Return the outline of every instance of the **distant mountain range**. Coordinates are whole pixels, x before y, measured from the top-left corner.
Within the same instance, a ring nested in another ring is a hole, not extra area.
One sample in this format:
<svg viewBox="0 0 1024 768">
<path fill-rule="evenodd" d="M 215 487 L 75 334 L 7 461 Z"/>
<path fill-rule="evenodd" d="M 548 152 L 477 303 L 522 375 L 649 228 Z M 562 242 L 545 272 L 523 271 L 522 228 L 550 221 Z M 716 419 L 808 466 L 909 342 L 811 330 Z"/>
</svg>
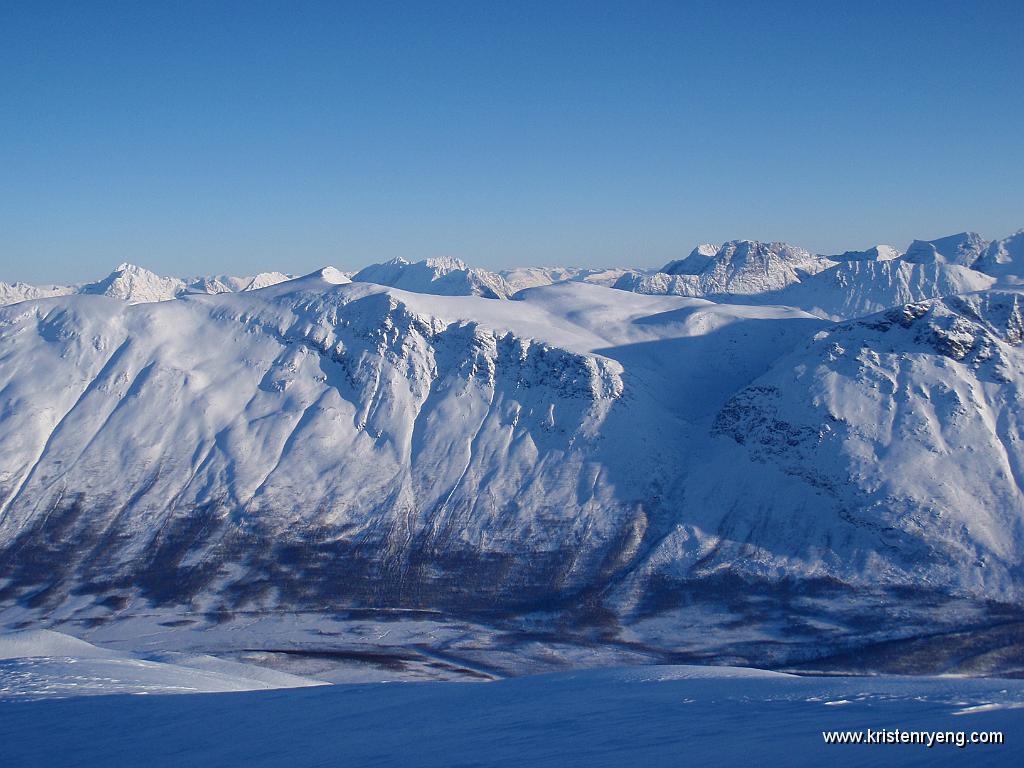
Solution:
<svg viewBox="0 0 1024 768">
<path fill-rule="evenodd" d="M 452 259 L 376 264 L 352 275 L 329 267 L 298 279 L 274 272 L 249 278 L 166 278 L 126 264 L 101 281 L 80 286 L 0 286 L 7 307 L 0 308 L 0 603 L 10 614 L 106 623 L 156 606 L 224 616 L 247 612 L 425 609 L 566 639 L 655 649 L 669 658 L 715 659 L 766 665 L 852 654 L 876 644 L 948 633 L 972 633 L 971 653 L 925 644 L 937 667 L 1006 672 L 1024 669 L 1023 645 L 998 629 L 1024 621 L 1024 294 L 1024 231 L 993 243 L 969 233 L 911 245 L 904 255 L 887 246 L 825 257 L 786 244 L 740 241 L 701 247 L 657 272 L 544 268 L 488 272 Z"/>
</svg>

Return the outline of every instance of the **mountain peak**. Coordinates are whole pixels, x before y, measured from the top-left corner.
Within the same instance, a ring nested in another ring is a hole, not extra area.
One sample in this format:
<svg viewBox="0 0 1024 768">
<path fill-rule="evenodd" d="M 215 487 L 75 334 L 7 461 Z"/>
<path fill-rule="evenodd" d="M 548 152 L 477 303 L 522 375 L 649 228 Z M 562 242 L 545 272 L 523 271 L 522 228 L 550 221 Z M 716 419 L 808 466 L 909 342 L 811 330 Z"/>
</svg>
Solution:
<svg viewBox="0 0 1024 768">
<path fill-rule="evenodd" d="M 124 262 L 105 278 L 99 281 L 82 286 L 80 292 L 86 294 L 103 295 L 124 300 L 130 303 L 144 303 L 174 299 L 186 291 L 187 286 L 184 280 L 177 278 L 162 277 L 142 267 Z"/>
<path fill-rule="evenodd" d="M 339 285 L 351 282 L 348 276 L 333 266 L 326 266 L 317 271 L 317 276 L 329 283 Z"/>
<path fill-rule="evenodd" d="M 1005 238 L 991 242 L 973 264 L 973 268 L 1009 283 L 1018 283 L 1024 280 L 1024 228 Z"/>
<path fill-rule="evenodd" d="M 971 267 L 989 244 L 980 234 L 973 232 L 962 232 L 929 241 L 914 240 L 908 248 L 903 260 L 913 263 L 937 263 L 954 264 Z"/>
<path fill-rule="evenodd" d="M 705 243 L 695 247 L 687 257 L 669 262 L 659 271 L 668 274 L 698 274 L 704 270 L 713 259 L 718 249 L 713 244 Z"/>
</svg>

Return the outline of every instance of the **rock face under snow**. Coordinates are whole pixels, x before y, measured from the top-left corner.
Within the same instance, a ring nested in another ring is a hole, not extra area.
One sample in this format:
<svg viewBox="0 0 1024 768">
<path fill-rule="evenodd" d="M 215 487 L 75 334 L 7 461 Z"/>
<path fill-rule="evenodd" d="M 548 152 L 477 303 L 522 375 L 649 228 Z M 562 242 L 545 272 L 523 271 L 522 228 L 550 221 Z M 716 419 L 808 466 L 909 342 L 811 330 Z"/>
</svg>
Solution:
<svg viewBox="0 0 1024 768">
<path fill-rule="evenodd" d="M 880 245 L 864 251 L 849 251 L 839 256 L 817 257 L 790 246 L 753 244 L 736 249 L 725 246 L 711 256 L 709 246 L 698 246 L 687 259 L 671 263 L 656 274 L 627 273 L 615 284 L 616 288 L 633 292 L 658 295 L 702 296 L 734 302 L 783 305 L 798 307 L 821 317 L 836 320 L 858 318 L 896 305 L 987 289 L 994 281 L 991 275 L 953 262 L 956 254 L 973 263 L 975 259 L 957 251 L 958 247 L 968 248 L 984 242 L 974 235 L 959 235 L 934 241 L 950 255 L 926 259 L 921 254 L 925 246 L 934 249 L 935 244 L 916 241 L 917 261 L 901 258 L 895 247 Z M 746 251 L 738 259 L 735 250 Z M 993 271 L 1004 273 L 1005 269 L 993 267 Z"/>
<path fill-rule="evenodd" d="M 827 257 L 831 260 L 839 262 L 848 261 L 887 261 L 898 258 L 902 255 L 900 251 L 892 246 L 888 245 L 877 245 L 862 251 L 847 251 L 841 254 Z"/>
<path fill-rule="evenodd" d="M 651 275 L 636 273 L 626 274 L 615 283 L 616 288 L 640 293 L 681 295 L 698 297 L 731 295 L 735 296 L 754 295 L 780 290 L 824 269 L 835 266 L 834 262 L 800 248 L 782 243 L 763 243 L 746 240 L 726 242 L 711 257 L 708 246 L 699 246 L 685 259 L 665 266 L 674 272 L 662 272 Z"/>
<path fill-rule="evenodd" d="M 1022 445 L 1024 390 L 1024 297 L 1016 293 L 987 293 L 904 306 L 819 334 L 808 348 L 779 361 L 772 370 L 732 397 L 717 415 L 711 432 L 733 441 L 746 461 L 783 473 L 818 509 L 817 519 L 804 519 L 805 530 L 786 550 L 804 557 L 835 558 L 837 530 L 823 520 L 839 521 L 850 553 L 846 568 L 858 562 L 865 583 L 907 578 L 907 584 L 934 585 L 956 581 L 965 589 L 986 589 L 1019 600 L 1024 593 L 1020 578 L 1021 554 L 1024 549 L 1024 452 Z M 778 553 L 782 540 L 761 545 Z"/>
</svg>

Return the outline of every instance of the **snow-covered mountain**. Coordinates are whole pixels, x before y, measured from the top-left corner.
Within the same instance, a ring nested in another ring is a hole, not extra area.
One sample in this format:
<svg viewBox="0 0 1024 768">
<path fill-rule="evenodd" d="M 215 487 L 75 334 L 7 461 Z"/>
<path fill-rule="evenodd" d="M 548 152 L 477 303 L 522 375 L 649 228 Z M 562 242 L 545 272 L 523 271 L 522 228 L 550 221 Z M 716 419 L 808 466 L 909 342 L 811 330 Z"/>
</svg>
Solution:
<svg viewBox="0 0 1024 768">
<path fill-rule="evenodd" d="M 890 258 L 827 259 L 790 246 L 733 241 L 714 251 L 701 249 L 653 278 L 712 288 L 714 299 L 613 290 L 552 269 L 553 284 L 487 294 L 485 277 L 459 263 L 395 264 L 377 278 L 415 284 L 418 292 L 358 279 L 330 267 L 300 279 L 253 278 L 245 290 L 213 291 L 213 282 L 176 284 L 129 267 L 75 295 L 30 300 L 0 308 L 0 604 L 29 616 L 58 615 L 95 625 L 156 608 L 230 618 L 241 611 L 335 613 L 355 608 L 430 610 L 578 640 L 625 643 L 637 651 L 785 664 L 926 632 L 980 631 L 984 669 L 1010 669 L 1022 650 L 986 631 L 1020 618 L 1024 604 L 1023 295 L 1007 280 L 959 265 Z M 989 268 L 1014 269 L 1021 233 L 986 247 Z"/>
<path fill-rule="evenodd" d="M 254 277 L 238 277 L 225 275 L 188 278 L 164 277 L 144 268 L 123 262 L 112 272 L 101 280 L 79 285 L 62 285 L 36 286 L 23 283 L 11 284 L 0 282 L 0 307 L 31 299 L 77 294 L 102 295 L 123 300 L 132 304 L 172 300 L 189 293 L 215 294 L 260 289 L 292 278 L 279 272 L 260 273 Z"/>
<path fill-rule="evenodd" d="M 901 304 L 966 293 L 991 287 L 995 275 L 1010 283 L 1014 282 L 1012 260 L 1008 254 L 1015 246 L 1014 236 L 991 244 L 979 257 L 987 243 L 978 234 L 966 233 L 928 242 L 915 240 L 904 257 L 893 246 L 879 245 L 863 251 L 848 251 L 839 255 L 819 257 L 792 246 L 735 241 L 716 249 L 707 245 L 698 246 L 687 258 L 672 262 L 654 273 L 628 272 L 614 284 L 616 288 L 638 293 L 706 297 L 721 301 L 795 306 L 824 318 L 836 320 L 857 318 Z"/>
<path fill-rule="evenodd" d="M 523 267 L 494 272 L 472 268 L 455 259 L 432 259 L 415 263 L 396 259 L 388 263 L 371 265 L 358 272 L 339 272 L 346 277 L 418 292 L 445 295 L 478 295 L 490 298 L 508 298 L 520 290 L 568 281 L 578 281 L 598 285 L 611 285 L 629 270 L 622 269 L 600 269 L 565 267 Z M 104 295 L 134 303 L 170 300 L 189 293 L 213 294 L 257 290 L 289 280 L 295 276 L 275 271 L 263 272 L 251 277 L 224 275 L 183 278 L 161 276 L 141 267 L 124 262 L 103 279 L 80 285 L 54 285 L 38 286 L 20 282 L 11 284 L 0 282 L 0 307 L 31 299 L 74 294 Z"/>
<path fill-rule="evenodd" d="M 846 261 L 887 261 L 899 258 L 902 254 L 899 250 L 890 245 L 879 244 L 865 250 L 857 251 L 847 251 L 841 254 L 829 256 L 830 260 L 839 262 Z"/>
<path fill-rule="evenodd" d="M 524 267 L 495 272 L 469 267 L 461 260 L 450 258 L 429 259 L 414 263 L 398 258 L 388 262 L 371 265 L 351 275 L 354 282 L 367 282 L 394 287 L 413 292 L 448 296 L 471 295 L 495 299 L 508 299 L 520 290 L 571 281 L 583 282 L 596 285 L 611 285 L 625 273 L 625 269 L 598 269 L 563 267 Z"/>
<path fill-rule="evenodd" d="M 933 263 L 917 264 L 894 259 L 880 261 L 852 260 L 809 277 L 782 290 L 754 297 L 758 303 L 774 303 L 801 308 L 818 316 L 836 320 L 859 318 L 888 308 L 935 298 L 963 294 L 986 289 L 994 283 L 993 278 L 978 271 L 955 265 Z"/>
<path fill-rule="evenodd" d="M 614 284 L 616 288 L 642 293 L 680 295 L 684 296 L 755 295 L 780 290 L 835 265 L 830 259 L 812 254 L 804 249 L 784 243 L 764 243 L 746 240 L 726 242 L 712 254 L 712 247 L 707 245 L 697 246 L 686 259 L 668 263 L 660 272 L 650 275 L 639 273 L 627 273 Z"/>
<path fill-rule="evenodd" d="M 688 495 L 696 513 L 658 544 L 631 579 L 685 582 L 701 573 L 746 570 L 751 578 L 792 578 L 796 573 L 871 587 L 897 583 L 924 593 L 976 592 L 1019 603 L 1024 595 L 1021 567 L 1024 548 L 1024 351 L 1024 294 L 988 292 L 903 307 L 817 333 L 811 342 L 781 357 L 768 371 L 735 394 L 715 415 L 710 440 L 689 476 Z M 631 587 L 624 597 L 647 600 L 643 587 Z"/>
<path fill-rule="evenodd" d="M 102 280 L 82 286 L 75 293 L 109 296 L 132 303 L 155 302 L 173 299 L 186 291 L 186 282 L 178 278 L 162 277 L 146 269 L 127 263 L 121 263 L 112 273 Z M 201 282 L 204 287 L 213 287 L 213 293 L 225 292 L 221 283 L 210 280 Z"/>
<path fill-rule="evenodd" d="M 914 240 L 908 248 L 903 258 L 908 262 L 926 264 L 936 263 L 959 265 L 971 268 L 989 243 L 980 235 L 973 232 L 965 232 L 929 241 Z"/>
<path fill-rule="evenodd" d="M 991 242 L 973 265 L 975 269 L 998 278 L 1002 281 L 1012 284 L 1018 284 L 1024 281 L 1024 230 L 1020 230 L 1009 237 Z"/>
<path fill-rule="evenodd" d="M 495 273 L 469 267 L 459 259 L 445 257 L 428 259 L 412 263 L 400 257 L 387 262 L 366 267 L 351 277 L 354 282 L 366 282 L 395 287 L 414 292 L 442 295 L 472 295 L 495 299 L 507 298 L 514 292 L 501 276 Z"/>
<path fill-rule="evenodd" d="M 524 267 L 504 270 L 497 273 L 505 282 L 512 294 L 521 290 L 569 281 L 578 281 L 598 285 L 610 286 L 629 270 L 619 268 L 599 269 L 564 267 Z"/>
<path fill-rule="evenodd" d="M 246 282 L 241 289 L 246 291 L 257 290 L 271 286 L 292 279 L 292 277 L 280 272 L 275 271 L 259 273 Z"/>
<path fill-rule="evenodd" d="M 27 300 L 65 295 L 75 292 L 73 288 L 68 286 L 56 285 L 37 286 L 21 282 L 10 283 L 0 282 L 0 306 L 11 304 Z"/>
<path fill-rule="evenodd" d="M 702 244 L 695 247 L 686 258 L 669 262 L 658 272 L 674 275 L 686 274 L 691 275 L 698 275 L 705 271 L 714 259 L 719 249 L 711 244 Z"/>
<path fill-rule="evenodd" d="M 698 246 L 684 259 L 671 262 L 655 273 L 627 272 L 614 283 L 615 288 L 638 293 L 704 297 L 758 295 L 781 290 L 823 270 L 833 267 L 837 264 L 826 257 L 814 255 L 803 249 L 783 243 L 764 243 L 746 240 L 725 242 L 718 250 L 707 244 Z"/>
</svg>

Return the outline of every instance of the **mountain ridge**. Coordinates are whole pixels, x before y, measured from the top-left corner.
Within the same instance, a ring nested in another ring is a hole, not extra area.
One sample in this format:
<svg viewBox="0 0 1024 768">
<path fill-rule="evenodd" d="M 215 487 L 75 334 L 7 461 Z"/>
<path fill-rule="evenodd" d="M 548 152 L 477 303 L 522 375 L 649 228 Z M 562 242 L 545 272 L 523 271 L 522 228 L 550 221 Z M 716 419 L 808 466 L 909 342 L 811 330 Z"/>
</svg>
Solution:
<svg viewBox="0 0 1024 768">
<path fill-rule="evenodd" d="M 991 627 L 1024 615 L 1024 423 L 1024 298 L 1006 276 L 1014 268 L 1018 234 L 986 246 L 1000 277 L 959 265 L 888 259 L 825 260 L 798 249 L 736 241 L 710 255 L 698 272 L 661 276 L 765 290 L 707 297 L 651 294 L 592 284 L 582 272 L 560 272 L 560 282 L 519 289 L 505 298 L 441 293 L 433 278 L 415 291 L 350 279 L 334 268 L 244 291 L 177 292 L 174 298 L 133 303 L 117 289 L 37 299 L 0 307 L 0 599 L 12 616 L 62 615 L 99 626 L 150 610 L 219 615 L 411 610 L 537 629 L 572 642 L 633 643 L 653 654 L 696 653 L 760 663 L 799 663 L 918 633 Z M 126 266 L 115 272 L 129 293 L 177 288 Z M 447 260 L 432 265 L 467 288 L 465 265 Z"/>
</svg>

